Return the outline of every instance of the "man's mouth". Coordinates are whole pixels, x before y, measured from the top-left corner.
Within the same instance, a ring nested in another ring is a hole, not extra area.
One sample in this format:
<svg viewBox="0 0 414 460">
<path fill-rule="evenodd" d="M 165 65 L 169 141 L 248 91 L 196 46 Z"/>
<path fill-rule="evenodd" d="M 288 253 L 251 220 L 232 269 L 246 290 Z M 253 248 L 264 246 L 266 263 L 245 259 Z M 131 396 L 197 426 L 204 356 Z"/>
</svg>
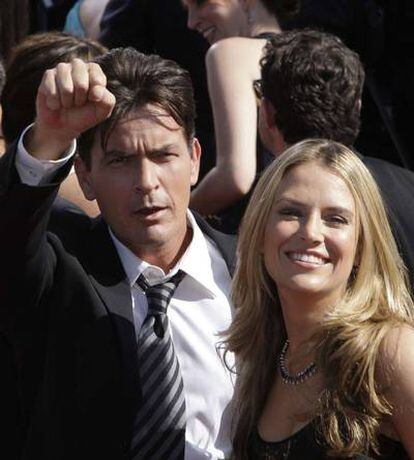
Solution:
<svg viewBox="0 0 414 460">
<path fill-rule="evenodd" d="M 143 217 L 155 217 L 162 213 L 164 210 L 165 212 L 166 207 L 156 206 L 148 206 L 150 207 L 145 207 L 141 208 L 134 213 L 137 214 Z"/>
</svg>

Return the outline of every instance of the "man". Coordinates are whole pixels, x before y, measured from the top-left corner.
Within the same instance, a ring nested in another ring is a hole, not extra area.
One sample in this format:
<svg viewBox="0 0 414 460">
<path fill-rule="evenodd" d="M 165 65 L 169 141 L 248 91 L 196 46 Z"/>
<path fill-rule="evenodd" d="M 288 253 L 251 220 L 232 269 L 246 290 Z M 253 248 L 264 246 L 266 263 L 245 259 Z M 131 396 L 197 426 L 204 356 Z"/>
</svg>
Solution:
<svg viewBox="0 0 414 460">
<path fill-rule="evenodd" d="M 306 138 L 328 138 L 352 147 L 358 135 L 360 123 L 361 96 L 364 79 L 364 72 L 358 55 L 350 50 L 336 36 L 312 30 L 302 30 L 283 33 L 272 38 L 267 44 L 261 66 L 261 87 L 262 95 L 259 126 L 261 137 L 267 148 L 277 156 L 290 145 Z M 364 162 L 375 178 L 386 202 L 393 231 L 414 286 L 414 217 L 412 205 L 414 201 L 414 174 L 410 171 L 375 158 L 363 157 Z"/>
<path fill-rule="evenodd" d="M 173 62 L 142 54 L 130 48 L 113 50 L 89 65 L 77 59 L 46 72 L 38 91 L 36 123 L 20 139 L 16 149 L 7 152 L 0 165 L 0 220 L 5 300 L 1 309 L 0 328 L 12 341 L 18 352 L 20 391 L 27 430 L 23 459 L 182 459 L 185 451 L 186 459 L 223 458 L 229 455 L 229 404 L 233 391 L 232 381 L 216 350 L 217 334 L 230 326 L 232 309 L 228 299 L 234 242 L 211 229 L 187 210 L 191 187 L 197 179 L 201 149 L 194 135 L 194 102 L 189 74 Z M 75 168 L 86 198 L 97 200 L 103 216 L 94 221 L 69 218 L 58 236 L 46 233 L 48 214 L 59 185 L 72 165 L 75 138 L 79 138 Z"/>
</svg>

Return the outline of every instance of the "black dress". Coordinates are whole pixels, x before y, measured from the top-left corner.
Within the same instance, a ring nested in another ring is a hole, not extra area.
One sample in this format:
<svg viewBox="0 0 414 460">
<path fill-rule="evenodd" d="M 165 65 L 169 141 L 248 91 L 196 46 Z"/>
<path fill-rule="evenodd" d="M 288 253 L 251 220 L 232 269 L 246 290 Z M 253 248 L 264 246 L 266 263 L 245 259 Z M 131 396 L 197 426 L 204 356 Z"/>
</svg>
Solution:
<svg viewBox="0 0 414 460">
<path fill-rule="evenodd" d="M 316 427 L 316 422 L 311 422 L 295 434 L 279 442 L 264 442 L 256 430 L 250 437 L 248 451 L 248 456 L 249 460 L 332 460 L 336 458 L 327 454 L 328 449 L 320 437 Z M 380 437 L 380 450 L 381 456 L 371 453 L 364 455 L 358 455 L 352 459 L 354 460 L 409 460 L 409 457 L 400 443 L 384 436 Z"/>
</svg>

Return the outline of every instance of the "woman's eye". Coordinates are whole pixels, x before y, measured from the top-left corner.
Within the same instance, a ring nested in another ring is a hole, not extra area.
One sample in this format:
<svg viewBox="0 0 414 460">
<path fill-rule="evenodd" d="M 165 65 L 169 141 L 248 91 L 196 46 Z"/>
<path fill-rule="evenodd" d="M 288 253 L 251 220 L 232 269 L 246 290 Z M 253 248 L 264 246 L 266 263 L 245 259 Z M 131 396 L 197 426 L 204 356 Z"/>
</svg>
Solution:
<svg viewBox="0 0 414 460">
<path fill-rule="evenodd" d="M 287 217 L 300 217 L 301 215 L 301 214 L 300 210 L 293 208 L 283 208 L 278 211 L 279 215 Z"/>
<path fill-rule="evenodd" d="M 342 216 L 338 215 L 334 215 L 332 216 L 328 216 L 326 219 L 327 221 L 337 225 L 344 225 L 348 223 L 347 219 Z"/>
</svg>

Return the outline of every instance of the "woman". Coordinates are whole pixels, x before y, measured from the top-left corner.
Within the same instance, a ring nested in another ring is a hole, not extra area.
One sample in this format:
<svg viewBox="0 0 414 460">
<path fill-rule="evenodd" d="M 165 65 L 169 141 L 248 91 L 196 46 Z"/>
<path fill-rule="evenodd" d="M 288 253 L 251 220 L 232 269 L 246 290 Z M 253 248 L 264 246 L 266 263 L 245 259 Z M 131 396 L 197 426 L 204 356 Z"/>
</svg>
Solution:
<svg viewBox="0 0 414 460">
<path fill-rule="evenodd" d="M 271 164 L 258 183 L 246 212 L 239 239 L 239 261 L 235 276 L 233 297 L 237 310 L 236 318 L 227 335 L 225 347 L 237 355 L 239 375 L 236 406 L 239 410 L 235 431 L 234 448 L 236 459 L 282 459 L 366 458 L 403 459 L 414 458 L 414 349 L 413 304 L 406 283 L 404 268 L 389 226 L 377 186 L 362 162 L 346 147 L 330 141 L 307 140 L 293 146 Z"/>
<path fill-rule="evenodd" d="M 95 40 L 99 40 L 100 30 L 100 23 L 105 9 L 108 2 L 108 0 L 77 0 L 67 15 L 63 31 L 82 38 L 86 37 Z"/>
<path fill-rule="evenodd" d="M 283 17 L 296 13 L 299 0 L 182 0 L 188 9 L 188 27 L 201 33 L 212 45 L 206 56 L 206 65 L 210 98 L 213 111 L 216 142 L 216 165 L 204 178 L 192 193 L 191 207 L 205 215 L 215 214 L 231 207 L 231 212 L 223 215 L 223 230 L 235 233 L 247 202 L 247 195 L 255 180 L 257 171 L 262 170 L 269 161 L 262 150 L 257 148 L 257 102 L 252 82 L 260 78 L 259 62 L 267 36 L 281 32 L 279 21 Z"/>
</svg>

